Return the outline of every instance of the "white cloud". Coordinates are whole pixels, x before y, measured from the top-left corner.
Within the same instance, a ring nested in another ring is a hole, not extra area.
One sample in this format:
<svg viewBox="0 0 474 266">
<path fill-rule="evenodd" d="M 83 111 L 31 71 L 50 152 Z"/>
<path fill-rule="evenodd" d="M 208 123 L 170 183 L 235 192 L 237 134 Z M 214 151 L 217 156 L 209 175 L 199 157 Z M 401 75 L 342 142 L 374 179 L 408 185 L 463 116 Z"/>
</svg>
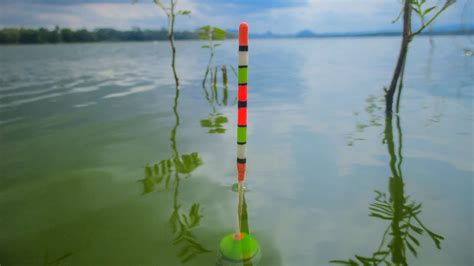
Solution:
<svg viewBox="0 0 474 266">
<path fill-rule="evenodd" d="M 400 24 L 394 25 L 390 23 L 397 15 L 401 7 L 400 1 L 374 0 L 319 0 L 299 1 L 295 4 L 285 7 L 259 6 L 254 9 L 249 9 L 249 5 L 241 5 L 234 3 L 213 3 L 206 1 L 179 0 L 178 9 L 185 9 L 193 11 L 191 17 L 179 17 L 176 22 L 176 28 L 192 30 L 202 25 L 213 24 L 227 29 L 234 28 L 242 21 L 248 21 L 253 32 L 265 32 L 269 30 L 280 33 L 289 33 L 307 29 L 319 32 L 371 31 L 393 29 L 400 29 Z M 110 3 L 43 4 L 41 3 L 31 4 L 7 2 L 3 4 L 0 19 L 0 26 L 23 26 L 36 27 L 43 26 L 52 27 L 56 25 L 67 27 L 82 28 L 112 27 L 122 29 L 128 29 L 135 26 L 145 28 L 160 28 L 166 25 L 165 16 L 159 8 L 150 2 L 143 1 L 136 4 L 128 2 Z M 471 15 L 474 9 L 474 5 L 466 0 L 461 0 L 451 7 L 438 19 L 437 24 L 442 25 L 466 23 L 470 25 L 474 23 Z M 430 0 L 427 5 L 435 4 L 436 0 Z"/>
</svg>

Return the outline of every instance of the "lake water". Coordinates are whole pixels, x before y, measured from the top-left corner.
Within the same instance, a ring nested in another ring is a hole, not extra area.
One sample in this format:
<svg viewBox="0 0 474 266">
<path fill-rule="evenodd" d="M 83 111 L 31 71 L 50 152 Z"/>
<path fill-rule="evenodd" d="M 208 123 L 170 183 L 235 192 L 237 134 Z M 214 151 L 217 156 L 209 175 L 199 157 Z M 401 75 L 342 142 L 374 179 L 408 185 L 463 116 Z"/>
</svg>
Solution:
<svg viewBox="0 0 474 266">
<path fill-rule="evenodd" d="M 236 79 L 231 68 L 237 64 L 237 40 L 231 40 L 218 47 L 212 66 L 227 64 L 229 85 L 226 93 L 219 70 L 215 90 L 208 79 L 203 89 L 202 81 L 210 55 L 197 40 L 177 42 L 177 71 L 181 82 L 180 91 L 176 92 L 170 64 L 170 50 L 167 42 L 15 46 L 0 47 L 0 265 L 181 265 L 215 265 L 219 257 L 219 242 L 225 235 L 234 232 L 237 224 L 237 194 L 230 189 L 236 178 Z M 473 265 L 473 172 L 473 107 L 474 59 L 463 55 L 466 36 L 434 37 L 432 45 L 427 37 L 419 37 L 411 44 L 405 76 L 400 115 L 389 121 L 384 120 L 383 87 L 389 84 L 399 48 L 400 38 L 351 38 L 254 40 L 250 45 L 246 200 L 249 230 L 261 245 L 260 265 L 328 265 L 332 260 L 360 261 L 356 256 L 395 262 L 400 259 L 411 265 Z"/>
</svg>

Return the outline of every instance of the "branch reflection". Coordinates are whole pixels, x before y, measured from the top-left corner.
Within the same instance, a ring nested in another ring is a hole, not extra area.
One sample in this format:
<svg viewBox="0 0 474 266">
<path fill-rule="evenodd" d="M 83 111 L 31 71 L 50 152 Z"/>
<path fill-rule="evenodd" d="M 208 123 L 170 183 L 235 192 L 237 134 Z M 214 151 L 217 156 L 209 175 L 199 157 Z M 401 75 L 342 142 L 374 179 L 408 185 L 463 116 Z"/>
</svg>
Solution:
<svg viewBox="0 0 474 266">
<path fill-rule="evenodd" d="M 371 255 L 367 256 L 355 255 L 355 259 L 341 260 L 332 260 L 330 263 L 348 265 L 377 265 L 381 264 L 388 265 L 408 265 L 408 251 L 416 258 L 418 254 L 417 250 L 421 244 L 420 237 L 427 235 L 433 242 L 437 249 L 441 249 L 441 242 L 444 237 L 432 231 L 421 221 L 420 214 L 422 211 L 422 204 L 410 199 L 405 193 L 405 186 L 402 168 L 403 160 L 403 135 L 400 116 L 396 115 L 395 122 L 395 137 L 392 117 L 387 116 L 385 119 L 384 142 L 387 146 L 387 150 L 389 155 L 389 166 L 391 174 L 388 180 L 388 194 L 376 190 L 376 196 L 373 203 L 369 204 L 370 216 L 384 221 L 388 221 L 389 223 L 382 236 L 381 241 L 378 247 Z"/>
</svg>

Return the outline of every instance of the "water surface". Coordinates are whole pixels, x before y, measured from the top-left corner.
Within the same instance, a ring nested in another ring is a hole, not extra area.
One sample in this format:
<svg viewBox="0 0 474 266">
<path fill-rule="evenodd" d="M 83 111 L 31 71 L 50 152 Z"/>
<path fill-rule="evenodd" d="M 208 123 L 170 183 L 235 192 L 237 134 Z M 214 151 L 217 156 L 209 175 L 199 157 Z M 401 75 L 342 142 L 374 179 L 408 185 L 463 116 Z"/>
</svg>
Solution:
<svg viewBox="0 0 474 266">
<path fill-rule="evenodd" d="M 237 62 L 237 42 L 225 41 L 217 50 L 213 66 L 226 64 L 230 86 L 224 89 L 220 70 L 214 88 L 210 79 L 201 87 L 209 55 L 197 40 L 178 42 L 177 71 L 182 85 L 177 93 L 170 67 L 170 52 L 167 42 L 15 46 L 0 47 L 0 114 L 0 263 L 7 265 L 43 264 L 80 265 L 214 265 L 219 256 L 218 247 L 221 238 L 237 226 L 237 194 L 229 189 L 235 180 L 236 132 L 236 80 L 231 69 Z M 369 216 L 374 204 L 384 202 L 416 207 L 417 217 L 429 231 L 442 237 L 437 244 L 424 228 L 421 235 L 410 229 L 415 256 L 406 243 L 380 255 L 393 262 L 399 251 L 409 265 L 473 265 L 473 108 L 474 60 L 463 55 L 463 37 L 435 37 L 433 47 L 425 36 L 413 41 L 407 64 L 400 115 L 387 122 L 383 115 L 383 87 L 389 83 L 399 47 L 399 38 L 352 38 L 281 40 L 254 40 L 250 46 L 248 160 L 246 203 L 249 229 L 263 247 L 260 265 L 326 265 L 333 260 L 357 260 L 356 256 L 370 258 L 377 251 L 387 229 L 391 232 L 401 226 L 400 232 L 386 235 L 386 241 L 407 240 L 404 216 L 397 213 L 390 220 Z"/>
</svg>

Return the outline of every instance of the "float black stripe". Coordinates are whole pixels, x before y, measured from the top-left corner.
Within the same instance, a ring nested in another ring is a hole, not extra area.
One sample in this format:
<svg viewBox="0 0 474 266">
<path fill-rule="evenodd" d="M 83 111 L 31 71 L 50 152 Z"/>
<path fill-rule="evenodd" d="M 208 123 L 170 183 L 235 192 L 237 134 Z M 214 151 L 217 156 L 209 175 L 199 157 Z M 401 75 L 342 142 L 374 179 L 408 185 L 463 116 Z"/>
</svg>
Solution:
<svg viewBox="0 0 474 266">
<path fill-rule="evenodd" d="M 248 45 L 239 45 L 239 51 L 248 51 Z"/>
</svg>

